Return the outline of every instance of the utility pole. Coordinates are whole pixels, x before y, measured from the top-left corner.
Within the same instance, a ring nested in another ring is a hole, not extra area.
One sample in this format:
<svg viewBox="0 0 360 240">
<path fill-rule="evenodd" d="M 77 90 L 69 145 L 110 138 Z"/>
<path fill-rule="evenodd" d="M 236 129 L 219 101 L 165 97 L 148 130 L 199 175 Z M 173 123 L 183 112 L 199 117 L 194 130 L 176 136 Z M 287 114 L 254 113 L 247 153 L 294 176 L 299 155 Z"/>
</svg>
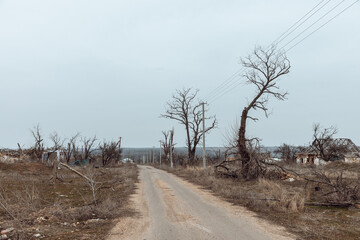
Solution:
<svg viewBox="0 0 360 240">
<path fill-rule="evenodd" d="M 172 169 L 173 167 L 173 160 L 172 145 L 172 137 L 170 137 L 170 163 Z"/>
<path fill-rule="evenodd" d="M 153 147 L 152 154 L 152 163 L 155 164 L 154 154 L 155 148 L 156 147 Z"/>
<path fill-rule="evenodd" d="M 160 143 L 159 154 L 159 163 L 161 166 L 161 159 L 162 161 L 161 156 L 161 152 L 162 154 L 161 147 L 161 140 L 158 142 Z"/>
<path fill-rule="evenodd" d="M 203 120 L 202 118 L 203 124 L 203 168 L 205 171 L 206 167 L 206 159 L 205 144 L 205 104 L 206 103 L 202 102 L 202 116 Z"/>
</svg>

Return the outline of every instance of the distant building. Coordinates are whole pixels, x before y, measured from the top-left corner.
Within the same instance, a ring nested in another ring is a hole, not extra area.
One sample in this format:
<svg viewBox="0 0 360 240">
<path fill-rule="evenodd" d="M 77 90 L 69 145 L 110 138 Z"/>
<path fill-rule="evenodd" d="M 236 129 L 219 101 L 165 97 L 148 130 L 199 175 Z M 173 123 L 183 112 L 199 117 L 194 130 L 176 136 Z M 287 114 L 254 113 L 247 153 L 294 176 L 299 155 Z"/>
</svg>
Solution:
<svg viewBox="0 0 360 240">
<path fill-rule="evenodd" d="M 53 162 L 55 160 L 61 161 L 62 160 L 65 158 L 65 152 L 62 150 L 57 150 L 55 151 L 44 151 L 42 154 L 42 159 L 41 157 L 42 162 Z"/>
<path fill-rule="evenodd" d="M 324 151 L 329 151 L 331 147 L 335 147 L 340 150 L 328 161 L 321 159 L 321 157 L 314 145 L 314 143 L 302 152 L 297 153 L 297 160 L 296 160 L 298 164 L 315 165 L 322 165 L 328 162 L 337 161 L 343 161 L 348 163 L 355 162 L 360 162 L 360 150 L 350 139 L 346 138 L 335 138 L 337 139 L 332 139 L 326 143 L 323 147 Z"/>
<path fill-rule="evenodd" d="M 129 158 L 126 158 L 122 159 L 122 162 L 125 163 L 133 163 L 135 162 L 131 159 Z"/>
</svg>

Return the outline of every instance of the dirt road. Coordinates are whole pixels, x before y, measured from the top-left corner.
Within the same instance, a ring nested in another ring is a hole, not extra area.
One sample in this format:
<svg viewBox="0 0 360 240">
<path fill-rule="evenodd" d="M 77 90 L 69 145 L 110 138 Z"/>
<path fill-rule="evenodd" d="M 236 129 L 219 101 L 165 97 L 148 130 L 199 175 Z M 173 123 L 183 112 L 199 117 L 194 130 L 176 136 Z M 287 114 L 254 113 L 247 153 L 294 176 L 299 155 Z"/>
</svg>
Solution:
<svg viewBox="0 0 360 240">
<path fill-rule="evenodd" d="M 254 213 L 248 211 L 244 208 L 234 206 L 220 199 L 190 183 L 164 171 L 147 166 L 139 166 L 140 170 L 140 181 L 137 192 L 133 197 L 134 207 L 139 214 L 135 217 L 123 219 L 118 223 L 112 231 L 108 239 L 110 240 L 121 239 L 171 240 L 176 239 L 224 239 L 228 240 L 233 239 L 294 239 L 294 237 L 287 233 L 284 229 L 270 224 L 256 217 Z"/>
</svg>

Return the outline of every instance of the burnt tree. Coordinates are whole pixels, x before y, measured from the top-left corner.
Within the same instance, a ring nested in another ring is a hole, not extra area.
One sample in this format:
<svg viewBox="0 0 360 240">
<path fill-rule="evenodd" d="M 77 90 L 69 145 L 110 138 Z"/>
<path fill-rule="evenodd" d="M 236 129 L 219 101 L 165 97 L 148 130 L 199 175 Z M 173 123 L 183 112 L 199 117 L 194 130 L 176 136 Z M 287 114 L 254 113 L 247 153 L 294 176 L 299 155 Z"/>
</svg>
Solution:
<svg viewBox="0 0 360 240">
<path fill-rule="evenodd" d="M 59 136 L 57 132 L 52 132 L 54 133 L 50 134 L 50 139 L 52 143 L 52 148 L 51 146 L 48 150 L 48 157 L 53 154 L 57 151 L 63 149 L 64 140 Z"/>
<path fill-rule="evenodd" d="M 186 133 L 186 143 L 188 154 L 188 159 L 190 164 L 195 164 L 195 160 L 196 148 L 200 141 L 203 134 L 201 127 L 203 121 L 202 116 L 202 103 L 195 100 L 198 92 L 197 90 L 192 93 L 191 88 L 181 90 L 177 90 L 175 94 L 174 93 L 172 97 L 172 101 L 168 101 L 166 111 L 163 115 L 162 113 L 160 117 L 176 120 L 185 127 Z M 209 127 L 205 128 L 205 133 L 216 127 L 217 122 L 215 116 L 211 116 L 204 119 L 211 124 Z"/>
<path fill-rule="evenodd" d="M 34 145 L 31 149 L 32 154 L 37 160 L 41 160 L 42 156 L 42 155 L 44 151 L 43 139 L 41 131 L 39 124 L 35 126 L 30 130 L 34 139 Z"/>
<path fill-rule="evenodd" d="M 121 136 L 118 141 L 112 141 L 108 142 L 104 141 L 99 147 L 101 151 L 102 166 L 104 167 L 108 165 L 114 161 L 116 163 L 118 163 L 120 161 L 122 152 L 121 145 Z"/>
<path fill-rule="evenodd" d="M 164 140 L 162 141 L 160 141 L 162 146 L 165 158 L 165 162 L 168 163 L 170 162 L 170 152 L 174 153 L 174 148 L 175 144 L 173 143 L 174 129 L 167 131 L 162 131 L 163 137 L 164 135 Z M 172 151 L 169 150 L 171 150 L 170 147 L 172 148 Z"/>
<path fill-rule="evenodd" d="M 81 159 L 88 160 L 90 164 L 91 163 L 93 159 L 92 158 L 92 153 L 95 149 L 92 148 L 97 140 L 96 136 L 95 136 L 92 138 L 83 137 L 82 136 L 81 141 L 83 145 L 83 149 L 82 154 L 83 158 Z"/>
<path fill-rule="evenodd" d="M 290 62 L 284 52 L 277 51 L 275 45 L 268 49 L 267 50 L 260 47 L 256 47 L 252 54 L 241 60 L 242 64 L 245 69 L 244 77 L 246 78 L 246 83 L 255 87 L 256 91 L 254 97 L 242 111 L 240 126 L 238 133 L 238 149 L 242 164 L 241 175 L 246 179 L 252 178 L 258 176 L 251 176 L 250 172 L 251 158 L 248 144 L 250 140 L 246 138 L 246 124 L 248 119 L 256 121 L 259 119 L 249 116 L 249 112 L 252 110 L 262 110 L 267 118 L 268 112 L 267 104 L 271 96 L 279 100 L 285 100 L 288 92 L 280 92 L 278 85 L 278 80 L 284 75 L 288 74 L 290 69 Z"/>
<path fill-rule="evenodd" d="M 64 152 L 66 163 L 69 164 L 70 162 L 71 157 L 73 156 L 75 157 L 76 145 L 76 141 L 79 136 L 79 133 L 77 133 L 77 134 L 71 137 L 66 144 L 66 146 L 64 148 Z"/>
</svg>

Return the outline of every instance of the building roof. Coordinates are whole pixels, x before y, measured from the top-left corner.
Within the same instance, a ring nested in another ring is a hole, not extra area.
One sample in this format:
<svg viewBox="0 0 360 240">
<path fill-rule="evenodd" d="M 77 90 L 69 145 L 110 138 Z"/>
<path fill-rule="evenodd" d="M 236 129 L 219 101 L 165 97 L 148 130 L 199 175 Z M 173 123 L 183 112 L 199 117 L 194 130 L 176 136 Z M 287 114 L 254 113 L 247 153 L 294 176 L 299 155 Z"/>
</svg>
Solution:
<svg viewBox="0 0 360 240">
<path fill-rule="evenodd" d="M 324 146 L 323 146 L 325 151 L 330 149 L 332 147 L 336 146 L 336 148 L 341 149 L 341 150 L 343 157 L 360 157 L 360 151 L 359 147 L 356 146 L 351 139 L 345 138 L 336 138 L 334 139 L 327 139 L 323 141 Z M 299 154 L 317 154 L 317 150 L 315 140 L 313 143 L 302 152 L 297 153 Z M 320 141 L 323 139 L 319 139 Z"/>
</svg>

